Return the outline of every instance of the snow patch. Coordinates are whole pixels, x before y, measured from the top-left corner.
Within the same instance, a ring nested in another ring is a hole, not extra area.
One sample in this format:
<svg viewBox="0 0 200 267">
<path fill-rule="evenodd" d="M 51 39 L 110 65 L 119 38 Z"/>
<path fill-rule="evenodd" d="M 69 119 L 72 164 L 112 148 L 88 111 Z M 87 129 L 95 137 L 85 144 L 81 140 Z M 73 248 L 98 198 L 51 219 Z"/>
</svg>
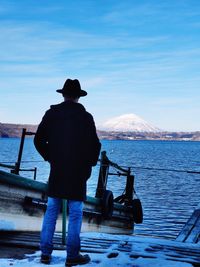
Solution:
<svg viewBox="0 0 200 267">
<path fill-rule="evenodd" d="M 155 258 L 148 257 L 148 251 L 146 249 L 148 248 L 149 244 L 156 243 L 156 244 L 175 245 L 179 243 L 180 247 L 185 247 L 186 245 L 179 242 L 161 239 L 150 238 L 144 237 L 126 236 L 122 235 L 115 235 L 96 233 L 84 233 L 80 236 L 84 238 L 90 237 L 94 239 L 97 238 L 109 240 L 118 240 L 122 244 L 128 241 L 132 243 L 132 250 L 129 252 L 116 250 L 116 245 L 114 241 L 112 246 L 104 253 L 88 253 L 91 258 L 91 262 L 85 265 L 89 267 L 109 267 L 113 266 L 120 267 L 153 267 L 192 267 L 192 264 L 185 262 L 179 262 L 172 260 L 167 259 L 165 255 L 161 251 L 157 251 L 154 255 Z M 44 267 L 44 265 L 40 263 L 40 251 L 38 251 L 31 255 L 27 255 L 25 259 L 21 260 L 11 259 L 0 259 L 0 267 L 8 267 L 12 266 L 19 267 Z M 50 266 L 59 267 L 63 267 L 65 262 L 66 254 L 65 250 L 59 251 L 54 250 L 52 256 L 52 261 Z M 108 257 L 109 253 L 113 253 L 115 251 L 119 252 L 117 256 L 113 258 Z M 196 247 L 196 245 L 192 244 L 187 244 L 188 248 Z M 132 251 L 136 255 L 138 255 L 138 258 L 131 257 Z M 147 257 L 141 257 L 140 254 L 146 255 Z M 176 254 L 174 251 L 174 257 Z"/>
<path fill-rule="evenodd" d="M 130 132 L 157 132 L 161 131 L 159 128 L 155 127 L 151 124 L 147 122 L 138 116 L 134 114 L 130 113 L 132 114 L 127 114 L 112 118 L 107 121 L 98 127 L 99 130 L 109 131 Z"/>
</svg>

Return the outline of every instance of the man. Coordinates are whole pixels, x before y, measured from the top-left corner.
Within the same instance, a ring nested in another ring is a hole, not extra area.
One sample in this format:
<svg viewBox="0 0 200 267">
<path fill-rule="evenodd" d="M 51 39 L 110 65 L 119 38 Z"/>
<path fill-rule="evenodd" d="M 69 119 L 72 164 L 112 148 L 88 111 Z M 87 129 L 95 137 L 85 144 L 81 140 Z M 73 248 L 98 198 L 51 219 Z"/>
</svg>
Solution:
<svg viewBox="0 0 200 267">
<path fill-rule="evenodd" d="M 52 238 L 53 239 L 57 217 L 60 210 L 62 199 L 67 199 L 69 211 L 68 233 L 66 249 L 67 253 L 65 266 L 71 266 L 88 263 L 90 260 L 89 255 L 80 255 L 80 235 L 82 220 L 83 206 L 83 202 L 86 198 L 86 183 L 91 174 L 91 170 L 97 163 L 101 145 L 97 136 L 95 126 L 92 115 L 86 111 L 82 104 L 78 103 L 79 98 L 87 95 L 86 91 L 82 90 L 78 80 L 67 79 L 62 89 L 58 89 L 57 92 L 62 94 L 64 98 L 64 102 L 53 106 L 47 111 L 38 127 L 34 140 L 35 147 L 43 158 L 50 163 L 50 173 L 48 185 L 48 198 L 47 209 L 44 217 L 41 235 L 41 262 L 49 264 L 51 260 L 51 255 L 53 248 Z"/>
</svg>

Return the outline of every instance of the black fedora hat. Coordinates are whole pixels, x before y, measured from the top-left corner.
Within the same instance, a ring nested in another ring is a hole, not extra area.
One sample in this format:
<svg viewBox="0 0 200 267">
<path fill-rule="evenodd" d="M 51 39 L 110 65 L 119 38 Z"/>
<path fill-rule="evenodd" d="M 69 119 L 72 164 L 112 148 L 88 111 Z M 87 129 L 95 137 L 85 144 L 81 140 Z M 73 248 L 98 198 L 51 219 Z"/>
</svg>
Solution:
<svg viewBox="0 0 200 267">
<path fill-rule="evenodd" d="M 79 81 L 77 79 L 71 80 L 73 79 L 67 79 L 64 84 L 62 89 L 59 89 L 55 90 L 59 93 L 62 93 L 64 95 L 76 97 L 82 97 L 87 95 L 87 92 L 81 89 L 81 87 Z"/>
</svg>

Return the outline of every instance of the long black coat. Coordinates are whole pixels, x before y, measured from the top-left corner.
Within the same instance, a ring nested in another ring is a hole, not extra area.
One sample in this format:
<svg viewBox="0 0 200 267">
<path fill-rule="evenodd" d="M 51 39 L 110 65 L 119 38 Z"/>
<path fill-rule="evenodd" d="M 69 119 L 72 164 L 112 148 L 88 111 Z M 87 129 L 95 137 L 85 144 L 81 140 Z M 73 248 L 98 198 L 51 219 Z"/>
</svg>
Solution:
<svg viewBox="0 0 200 267">
<path fill-rule="evenodd" d="M 38 127 L 34 140 L 35 147 L 44 159 L 50 162 L 50 173 L 48 187 L 48 196 L 75 200 L 85 200 L 86 196 L 86 183 L 91 174 L 91 170 L 97 163 L 101 145 L 97 136 L 95 126 L 92 115 L 86 111 L 83 105 L 69 101 L 57 105 L 53 105 L 45 114 L 41 122 Z"/>
</svg>

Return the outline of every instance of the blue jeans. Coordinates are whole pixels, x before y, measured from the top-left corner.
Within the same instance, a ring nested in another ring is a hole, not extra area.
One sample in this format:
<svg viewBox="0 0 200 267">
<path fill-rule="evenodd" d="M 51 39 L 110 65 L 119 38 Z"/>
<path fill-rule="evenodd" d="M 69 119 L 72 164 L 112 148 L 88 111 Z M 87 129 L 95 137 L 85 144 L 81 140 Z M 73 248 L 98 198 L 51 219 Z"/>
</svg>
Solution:
<svg viewBox="0 0 200 267">
<path fill-rule="evenodd" d="M 83 207 L 83 202 L 81 201 L 69 200 L 67 201 L 69 209 L 68 228 L 67 243 L 66 248 L 67 254 L 67 258 L 72 258 L 76 257 L 79 253 L 80 249 L 80 234 L 82 221 Z M 53 248 L 53 237 L 55 230 L 57 218 L 61 207 L 62 199 L 48 197 L 47 209 L 43 221 L 40 246 L 42 254 L 47 255 L 51 255 Z"/>
</svg>

